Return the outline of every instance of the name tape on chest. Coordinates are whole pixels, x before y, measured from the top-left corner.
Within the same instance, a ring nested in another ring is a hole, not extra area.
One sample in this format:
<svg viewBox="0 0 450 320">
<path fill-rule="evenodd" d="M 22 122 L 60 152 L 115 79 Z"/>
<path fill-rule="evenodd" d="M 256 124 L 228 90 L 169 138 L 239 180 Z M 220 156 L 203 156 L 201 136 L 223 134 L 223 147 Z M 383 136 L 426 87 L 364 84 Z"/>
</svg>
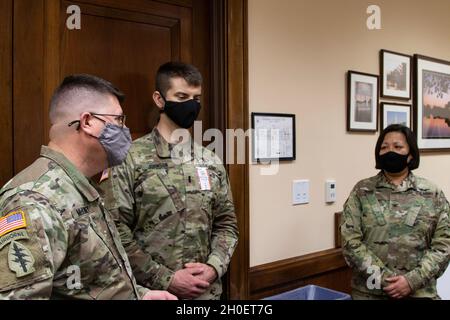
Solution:
<svg viewBox="0 0 450 320">
<path fill-rule="evenodd" d="M 208 169 L 205 167 L 197 167 L 197 177 L 198 175 L 201 190 L 211 190 L 211 185 L 210 178 L 208 173 Z"/>
</svg>

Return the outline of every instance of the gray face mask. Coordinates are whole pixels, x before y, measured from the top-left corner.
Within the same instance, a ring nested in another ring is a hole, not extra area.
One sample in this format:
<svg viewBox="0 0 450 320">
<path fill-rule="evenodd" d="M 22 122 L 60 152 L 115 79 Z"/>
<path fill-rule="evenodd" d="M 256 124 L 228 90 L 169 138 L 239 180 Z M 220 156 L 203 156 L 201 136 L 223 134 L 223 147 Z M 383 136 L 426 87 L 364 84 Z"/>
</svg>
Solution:
<svg viewBox="0 0 450 320">
<path fill-rule="evenodd" d="M 107 155 L 108 163 L 109 167 L 116 166 L 122 163 L 125 159 L 127 155 L 132 142 L 129 128 L 123 127 L 112 123 L 108 123 L 104 120 L 93 115 L 94 117 L 103 122 L 105 126 L 101 133 L 99 137 L 91 135 L 93 137 L 99 140 L 99 142 L 103 147 Z M 80 120 L 76 120 L 69 123 L 68 126 L 70 127 L 76 123 L 80 123 Z M 80 125 L 78 125 L 77 130 L 80 130 Z"/>
<path fill-rule="evenodd" d="M 116 166 L 122 163 L 125 159 L 127 155 L 132 142 L 129 128 L 123 127 L 113 124 L 109 123 L 105 123 L 105 127 L 98 138 L 99 141 L 105 150 L 108 158 L 108 163 L 110 167 Z"/>
</svg>

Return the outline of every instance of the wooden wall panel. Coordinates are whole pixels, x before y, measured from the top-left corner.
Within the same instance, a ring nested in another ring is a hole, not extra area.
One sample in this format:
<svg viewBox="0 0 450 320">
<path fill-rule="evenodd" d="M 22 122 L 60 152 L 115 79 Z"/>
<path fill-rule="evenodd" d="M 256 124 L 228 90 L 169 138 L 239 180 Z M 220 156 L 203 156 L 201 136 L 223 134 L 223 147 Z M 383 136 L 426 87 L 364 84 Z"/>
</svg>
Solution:
<svg viewBox="0 0 450 320">
<path fill-rule="evenodd" d="M 0 68 L 1 72 L 0 81 L 0 165 L 0 187 L 8 181 L 13 176 L 13 130 L 12 87 L 12 27 L 13 0 L 0 0 Z"/>
<path fill-rule="evenodd" d="M 212 123 L 210 115 L 217 109 L 221 107 L 212 103 L 212 93 L 211 91 L 214 86 L 223 84 L 223 81 L 218 84 L 211 83 L 212 66 L 210 45 L 212 45 L 212 38 L 210 25 L 212 21 L 210 19 L 212 2 L 209 0 L 196 0 L 192 2 L 193 8 L 192 13 L 193 11 L 192 21 L 193 25 L 192 32 L 192 63 L 199 68 L 202 75 L 205 80 L 202 86 L 202 108 L 200 111 L 199 117 L 203 122 L 203 130 L 206 130 L 211 127 L 223 130 L 225 126 L 218 126 Z M 210 44 L 209 46 L 205 46 L 205 44 Z M 206 142 L 207 146 L 210 142 Z"/>
<path fill-rule="evenodd" d="M 14 124 L 14 137 L 9 134 L 1 136 L 14 142 L 2 141 L 2 146 L 14 156 L 10 165 L 3 159 L 2 173 L 11 171 L 10 166 L 14 163 L 16 173 L 31 163 L 39 155 L 40 145 L 48 143 L 48 133 L 50 126 L 48 115 L 49 101 L 54 90 L 66 75 L 76 73 L 90 73 L 108 79 L 124 91 L 127 97 L 124 108 L 134 139 L 149 132 L 154 125 L 159 114 L 153 103 L 151 96 L 154 89 L 154 76 L 159 65 L 170 60 L 180 60 L 198 65 L 205 78 L 204 86 L 205 94 L 200 119 L 204 121 L 203 125 L 204 131 L 210 127 L 209 113 L 210 99 L 210 71 L 211 63 L 209 53 L 210 39 L 209 0 L 174 0 L 170 1 L 132 0 L 125 1 L 113 0 L 82 0 L 76 1 L 54 0 L 2 0 L 2 6 L 8 3 L 14 6 L 14 36 L 14 79 L 13 105 L 14 115 L 12 123 L 3 125 L 2 130 L 11 131 Z M 81 6 L 81 30 L 70 30 L 66 28 L 67 7 L 73 4 Z M 7 111 L 8 99 L 2 103 L 2 112 Z M 13 32 L 5 27 L 1 29 L 11 36 Z M 10 21 L 5 17 L 3 24 Z M 8 76 L 1 80 L 7 82 Z M 195 27 L 195 43 L 193 36 Z M 2 91 L 7 88 L 3 84 Z M 2 14 L 9 12 L 2 10 Z"/>
<path fill-rule="evenodd" d="M 225 64 L 225 100 L 227 108 L 226 117 L 226 127 L 234 129 L 241 128 L 245 131 L 249 128 L 248 120 L 249 116 L 248 106 L 247 39 L 247 0 L 224 0 L 225 18 Z M 240 235 L 238 244 L 230 266 L 229 295 L 230 299 L 247 299 L 249 295 L 249 280 L 248 276 L 249 268 L 249 174 L 248 144 L 246 142 L 246 159 L 245 164 L 233 164 L 228 166 L 230 181 L 234 199 Z"/>
<path fill-rule="evenodd" d="M 13 71 L 14 77 L 13 81 L 14 139 L 14 164 L 15 173 L 19 172 L 33 162 L 39 155 L 41 145 L 45 143 L 45 138 L 47 129 L 45 126 L 47 114 L 45 112 L 43 93 L 45 76 L 43 72 L 44 50 L 44 0 L 14 0 L 14 32 Z"/>
<path fill-rule="evenodd" d="M 350 293 L 351 269 L 347 267 L 341 249 L 331 249 L 303 256 L 274 262 L 251 268 L 249 277 L 250 287 L 250 299 L 258 299 L 277 294 L 310 284 L 313 284 L 338 291 Z"/>
<path fill-rule="evenodd" d="M 61 10 L 61 26 L 65 23 L 64 9 L 70 4 L 75 3 L 80 6 L 82 15 L 82 25 L 81 30 L 69 30 L 63 27 L 61 48 L 61 78 L 69 74 L 78 73 L 87 73 L 94 74 L 109 80 L 125 92 L 127 97 L 123 107 L 127 117 L 127 124 L 130 128 L 134 138 L 141 136 L 149 132 L 155 124 L 159 114 L 157 108 L 153 106 L 152 95 L 154 88 L 154 76 L 159 65 L 167 61 L 190 57 L 192 49 L 192 43 L 188 46 L 182 44 L 191 41 L 192 25 L 191 9 L 181 8 L 177 16 L 157 16 L 144 11 L 134 12 L 126 10 L 87 4 L 80 2 L 64 1 Z M 183 28 L 188 30 L 180 32 Z"/>
</svg>

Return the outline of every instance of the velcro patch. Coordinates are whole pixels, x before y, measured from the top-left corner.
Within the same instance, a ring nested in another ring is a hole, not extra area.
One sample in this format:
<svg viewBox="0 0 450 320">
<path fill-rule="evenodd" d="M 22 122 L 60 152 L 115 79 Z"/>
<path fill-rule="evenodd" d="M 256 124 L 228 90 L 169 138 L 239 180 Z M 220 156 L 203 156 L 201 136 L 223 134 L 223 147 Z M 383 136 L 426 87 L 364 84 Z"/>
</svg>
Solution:
<svg viewBox="0 0 450 320">
<path fill-rule="evenodd" d="M 0 218 L 0 237 L 1 237 L 15 230 L 25 228 L 27 227 L 27 225 L 24 211 L 20 209 L 11 213 L 10 213 L 4 217 Z"/>
<path fill-rule="evenodd" d="M 23 277 L 34 272 L 35 272 L 34 264 L 35 260 L 30 250 L 24 245 L 16 241 L 12 241 L 9 248 L 8 257 L 8 262 L 10 270 L 15 272 L 17 278 Z"/>
<path fill-rule="evenodd" d="M 15 240 L 28 240 L 29 238 L 28 234 L 26 230 L 16 230 L 14 231 L 9 233 L 0 238 L 0 250 L 9 243 Z"/>
</svg>

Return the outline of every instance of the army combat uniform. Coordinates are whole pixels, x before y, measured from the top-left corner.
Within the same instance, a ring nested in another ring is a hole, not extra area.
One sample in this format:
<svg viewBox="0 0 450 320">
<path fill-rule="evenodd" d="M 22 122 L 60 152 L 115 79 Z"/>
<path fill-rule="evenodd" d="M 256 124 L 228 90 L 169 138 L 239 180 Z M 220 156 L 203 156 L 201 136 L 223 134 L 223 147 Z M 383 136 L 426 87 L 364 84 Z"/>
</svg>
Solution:
<svg viewBox="0 0 450 320">
<path fill-rule="evenodd" d="M 108 179 L 111 184 L 101 184 L 106 192 L 112 183 L 114 192 L 107 205 L 117 221 L 120 234 L 138 283 L 152 289 L 167 290 L 175 272 L 183 268 L 186 263 L 197 262 L 208 264 L 215 268 L 219 277 L 199 299 L 219 299 L 222 291 L 220 278 L 225 273 L 238 240 L 238 232 L 231 192 L 226 171 L 215 154 L 196 144 L 188 148 L 191 152 L 178 152 L 174 146 L 165 141 L 156 128 L 151 133 L 135 141 L 132 146 L 126 161 L 122 165 L 112 168 L 112 178 Z"/>
<path fill-rule="evenodd" d="M 412 289 L 411 298 L 424 298 L 439 299 L 436 289 L 436 280 L 446 269 L 449 262 L 450 252 L 450 234 L 449 205 L 442 191 L 430 182 L 411 173 L 400 186 L 395 186 L 387 181 L 384 174 L 380 172 L 377 176 L 360 181 L 354 188 L 344 206 L 341 228 L 343 253 L 348 264 L 353 270 L 352 285 L 354 298 L 388 299 L 388 295 L 382 290 L 387 284 L 386 278 L 397 275 L 404 275 Z"/>
<path fill-rule="evenodd" d="M 41 156 L 30 166 L 19 174 L 0 190 L 0 299 L 139 299 L 149 290 L 136 285 L 125 251 L 120 242 L 120 237 L 112 219 L 104 208 L 98 192 L 88 180 L 61 154 L 47 147 L 42 147 Z"/>
</svg>

